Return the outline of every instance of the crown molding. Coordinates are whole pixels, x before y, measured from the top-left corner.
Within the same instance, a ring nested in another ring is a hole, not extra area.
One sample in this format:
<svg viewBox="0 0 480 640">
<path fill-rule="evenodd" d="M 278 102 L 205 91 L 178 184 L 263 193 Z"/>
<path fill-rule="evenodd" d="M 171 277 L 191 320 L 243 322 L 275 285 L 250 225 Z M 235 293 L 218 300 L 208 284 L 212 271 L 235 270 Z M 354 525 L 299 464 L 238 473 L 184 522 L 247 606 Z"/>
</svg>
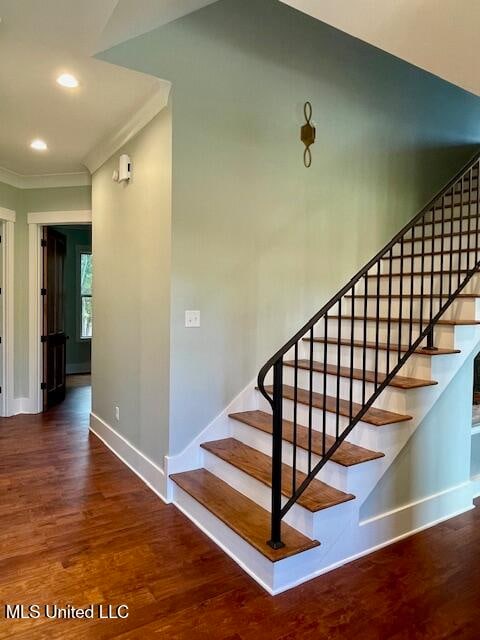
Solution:
<svg viewBox="0 0 480 640">
<path fill-rule="evenodd" d="M 83 162 L 92 174 L 97 170 L 132 138 L 139 132 L 159 113 L 167 106 L 171 90 L 171 83 L 163 80 L 159 80 L 157 89 L 141 108 L 134 113 L 130 118 L 119 130 L 103 139 L 84 159 Z"/>
<path fill-rule="evenodd" d="M 35 175 L 26 175 L 20 174 L 0 166 L 0 181 L 16 188 L 22 189 L 45 188 L 81 186 L 87 186 L 91 185 L 91 175 L 87 172 L 53 174 Z"/>
</svg>

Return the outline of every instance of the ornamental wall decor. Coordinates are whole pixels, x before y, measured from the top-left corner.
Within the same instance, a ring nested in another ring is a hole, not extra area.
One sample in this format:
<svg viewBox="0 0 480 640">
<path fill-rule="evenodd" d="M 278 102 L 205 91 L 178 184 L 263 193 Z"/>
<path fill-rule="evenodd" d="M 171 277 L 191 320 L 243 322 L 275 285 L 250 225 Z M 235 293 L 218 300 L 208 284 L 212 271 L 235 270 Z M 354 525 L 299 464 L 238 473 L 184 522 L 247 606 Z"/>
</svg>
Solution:
<svg viewBox="0 0 480 640">
<path fill-rule="evenodd" d="M 308 100 L 304 105 L 304 112 L 306 123 L 301 128 L 301 141 L 305 144 L 304 159 L 304 164 L 307 169 L 311 166 L 312 158 L 310 147 L 315 143 L 316 135 L 316 127 L 311 123 L 312 113 L 312 105 Z"/>
</svg>

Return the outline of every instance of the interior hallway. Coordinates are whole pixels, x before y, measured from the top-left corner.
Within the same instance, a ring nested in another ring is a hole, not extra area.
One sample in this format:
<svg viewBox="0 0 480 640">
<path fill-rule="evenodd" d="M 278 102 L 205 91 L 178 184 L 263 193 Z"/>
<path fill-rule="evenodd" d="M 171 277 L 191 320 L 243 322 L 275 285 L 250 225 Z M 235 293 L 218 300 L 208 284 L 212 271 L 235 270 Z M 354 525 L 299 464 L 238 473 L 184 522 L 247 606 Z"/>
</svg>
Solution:
<svg viewBox="0 0 480 640">
<path fill-rule="evenodd" d="M 173 506 L 166 506 L 87 429 L 91 395 L 87 377 L 76 377 L 76 385 L 70 385 L 65 402 L 41 416 L 20 416 L 0 422 L 0 599 L 6 603 L 31 603 L 85 606 L 91 603 L 128 604 L 130 613 L 128 620 L 10 620 L 0 617 L 0 638 L 62 640 L 131 638 L 268 640 L 317 640 L 321 638 L 358 639 L 478 638 L 478 604 L 480 596 L 480 510 L 476 509 L 272 599 Z"/>
</svg>

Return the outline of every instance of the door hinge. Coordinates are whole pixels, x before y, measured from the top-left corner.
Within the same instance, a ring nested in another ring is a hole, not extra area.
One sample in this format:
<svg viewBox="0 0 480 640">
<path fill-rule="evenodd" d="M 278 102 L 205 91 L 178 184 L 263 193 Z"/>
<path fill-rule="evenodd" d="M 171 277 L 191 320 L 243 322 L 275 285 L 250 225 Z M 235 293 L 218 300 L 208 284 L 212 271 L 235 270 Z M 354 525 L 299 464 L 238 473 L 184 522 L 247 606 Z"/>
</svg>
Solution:
<svg viewBox="0 0 480 640">
<path fill-rule="evenodd" d="M 44 382 L 42 382 L 40 386 L 41 388 L 41 390 L 46 390 L 47 388 L 47 384 Z"/>
<path fill-rule="evenodd" d="M 47 245 L 47 241 L 45 239 L 41 239 L 41 247 L 46 247 Z"/>
<path fill-rule="evenodd" d="M 47 292 L 46 288 L 41 288 L 41 296 L 45 296 L 47 293 Z"/>
<path fill-rule="evenodd" d="M 47 336 L 43 335 L 41 337 L 41 343 L 43 343 L 47 342 Z"/>
</svg>

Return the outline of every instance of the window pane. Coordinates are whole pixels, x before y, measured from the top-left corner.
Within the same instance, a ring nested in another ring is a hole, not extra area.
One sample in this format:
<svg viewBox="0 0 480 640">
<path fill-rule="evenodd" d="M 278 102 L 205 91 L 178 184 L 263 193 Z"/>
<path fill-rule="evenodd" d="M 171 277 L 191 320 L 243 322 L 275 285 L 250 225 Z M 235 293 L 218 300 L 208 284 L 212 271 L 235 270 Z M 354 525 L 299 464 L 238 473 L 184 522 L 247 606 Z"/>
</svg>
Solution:
<svg viewBox="0 0 480 640">
<path fill-rule="evenodd" d="M 92 338 L 92 297 L 82 297 L 82 307 L 81 330 L 81 338 Z"/>
<path fill-rule="evenodd" d="M 92 295 L 92 254 L 82 253 L 81 256 L 81 295 Z"/>
</svg>

